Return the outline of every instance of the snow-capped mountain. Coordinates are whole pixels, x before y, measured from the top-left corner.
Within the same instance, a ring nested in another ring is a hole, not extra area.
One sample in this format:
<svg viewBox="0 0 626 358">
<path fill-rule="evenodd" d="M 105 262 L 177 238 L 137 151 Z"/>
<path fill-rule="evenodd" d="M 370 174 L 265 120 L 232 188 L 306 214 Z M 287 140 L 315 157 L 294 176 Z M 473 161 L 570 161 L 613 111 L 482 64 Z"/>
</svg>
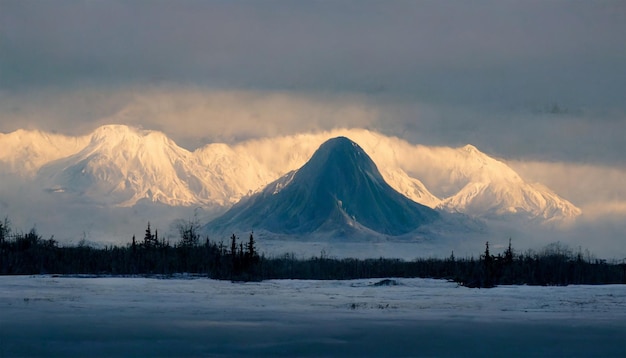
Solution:
<svg viewBox="0 0 626 358">
<path fill-rule="evenodd" d="M 400 168 L 384 168 L 382 174 L 386 181 L 393 184 L 394 189 L 414 201 L 429 207 L 432 208 L 438 208 L 442 202 L 442 200 L 438 198 L 430 192 L 422 182 L 409 176 Z"/>
<path fill-rule="evenodd" d="M 508 217 L 513 216 L 525 219 L 537 219 L 541 221 L 568 221 L 574 219 L 581 214 L 581 210 L 541 184 L 526 182 L 506 164 L 479 151 L 476 147 L 469 145 L 458 148 L 412 145 L 400 139 L 361 129 L 327 131 L 320 134 L 308 134 L 250 141 L 237 145 L 244 148 L 260 162 L 278 169 L 284 166 L 282 173 L 296 168 L 304 163 L 301 156 L 309 157 L 317 146 L 330 137 L 337 136 L 346 136 L 360 144 L 378 166 L 385 180 L 396 190 L 415 201 L 431 207 L 453 212 L 459 212 L 478 217 Z M 264 156 L 265 153 L 275 153 L 270 156 Z"/>
<path fill-rule="evenodd" d="M 201 167 L 208 171 L 207 175 L 211 176 L 209 182 L 219 185 L 222 189 L 221 196 L 223 197 L 221 205 L 232 204 L 238 201 L 242 196 L 252 194 L 253 191 L 276 179 L 281 173 L 276 173 L 263 166 L 255 159 L 239 148 L 233 148 L 225 144 L 220 143 L 216 143 L 197 149 L 193 154 L 197 159 Z"/>
<path fill-rule="evenodd" d="M 559 197 L 545 186 L 527 183 L 514 171 L 504 163 L 488 156 L 470 144 L 460 148 L 423 148 L 415 158 L 418 162 L 425 161 L 432 163 L 427 170 L 431 173 L 423 173 L 423 177 L 427 178 L 434 175 L 437 184 L 436 188 L 444 195 L 444 200 L 436 207 L 452 212 L 458 212 L 469 213 L 474 216 L 492 218 L 512 215 L 527 218 L 535 218 L 546 221 L 556 221 L 572 219 L 581 214 L 580 209 Z"/>
<path fill-rule="evenodd" d="M 438 187 L 446 198 L 436 207 L 453 212 L 471 213 L 476 216 L 493 218 L 512 215 L 528 218 L 535 218 L 546 221 L 557 221 L 573 219 L 581 213 L 579 209 L 567 201 L 560 198 L 553 192 L 544 186 L 525 182 L 516 172 L 504 163 L 488 156 L 470 144 L 460 148 L 422 148 L 421 154 L 417 159 L 429 163 L 430 175 L 438 172 L 437 179 Z"/>
<path fill-rule="evenodd" d="M 199 189 L 197 194 L 202 193 L 203 185 L 196 185 L 201 179 L 196 176 L 200 169 L 190 153 L 182 149 L 160 132 L 134 130 L 125 126 L 111 125 L 99 128 L 91 134 L 89 143 L 77 153 L 43 166 L 38 173 L 39 180 L 49 189 L 60 192 L 72 192 L 91 197 L 100 197 L 108 202 L 122 206 L 132 206 L 143 198 L 174 205 L 193 205 L 200 199 L 192 189 Z"/>
<path fill-rule="evenodd" d="M 208 159 L 202 152 L 192 153 L 178 146 L 161 132 L 140 130 L 121 125 L 107 125 L 99 128 L 90 135 L 89 143 L 77 153 L 42 166 L 37 173 L 37 179 L 46 189 L 57 192 L 71 192 L 120 206 L 132 206 L 143 200 L 175 206 L 212 205 L 224 206 L 234 203 L 245 191 L 241 184 L 234 180 L 222 169 L 237 162 L 239 166 L 249 165 L 241 158 L 229 154 L 233 151 L 212 150 L 213 156 Z"/>
<path fill-rule="evenodd" d="M 291 172 L 254 195 L 241 201 L 223 215 L 204 226 L 207 231 L 219 232 L 256 229 L 278 234 L 305 235 L 331 233 L 335 236 L 350 237 L 360 233 L 396 236 L 405 234 L 439 219 L 439 213 L 429 207 L 416 203 L 396 191 L 386 183 L 375 164 L 359 145 L 344 137 L 338 137 L 329 140 L 320 146 L 307 163 L 298 170 Z"/>
<path fill-rule="evenodd" d="M 381 175 L 392 188 L 414 201 L 430 207 L 482 217 L 515 215 L 549 221 L 574 218 L 581 213 L 579 209 L 544 186 L 528 183 L 503 162 L 490 157 L 471 146 L 456 148 L 413 145 L 400 139 L 361 129 L 352 129 L 251 140 L 234 145 L 213 143 L 191 152 L 179 146 L 160 132 L 136 129 L 122 125 L 106 125 L 85 136 L 73 137 L 23 130 L 0 135 L 0 168 L 22 178 L 24 185 L 34 185 L 34 189 L 80 196 L 97 203 L 116 206 L 132 206 L 140 202 L 156 202 L 174 206 L 229 207 L 244 197 L 258 191 L 269 183 L 302 166 L 322 143 L 330 138 L 345 136 L 357 143 L 369 154 L 380 170 Z"/>
<path fill-rule="evenodd" d="M 30 177 L 34 175 L 40 167 L 52 161 L 72 155 L 82 149 L 89 141 L 89 136 L 73 137 L 36 131 L 29 131 L 21 129 L 7 134 L 0 133 L 0 161 L 7 171 L 17 174 L 24 177 Z"/>
</svg>

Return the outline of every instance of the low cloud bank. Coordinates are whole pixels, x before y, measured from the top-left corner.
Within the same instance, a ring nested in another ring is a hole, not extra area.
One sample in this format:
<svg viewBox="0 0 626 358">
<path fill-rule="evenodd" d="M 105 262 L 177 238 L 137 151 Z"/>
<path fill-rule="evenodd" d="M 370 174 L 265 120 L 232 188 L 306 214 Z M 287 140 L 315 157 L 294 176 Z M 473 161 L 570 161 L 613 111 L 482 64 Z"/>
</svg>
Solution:
<svg viewBox="0 0 626 358">
<path fill-rule="evenodd" d="M 603 165 L 584 164 L 560 162 L 516 161 L 508 161 L 506 162 L 524 178 L 531 182 L 539 182 L 555 190 L 583 210 L 583 220 L 589 221 L 600 220 L 605 217 L 618 217 L 626 218 L 626 174 L 626 169 L 622 168 Z"/>
</svg>

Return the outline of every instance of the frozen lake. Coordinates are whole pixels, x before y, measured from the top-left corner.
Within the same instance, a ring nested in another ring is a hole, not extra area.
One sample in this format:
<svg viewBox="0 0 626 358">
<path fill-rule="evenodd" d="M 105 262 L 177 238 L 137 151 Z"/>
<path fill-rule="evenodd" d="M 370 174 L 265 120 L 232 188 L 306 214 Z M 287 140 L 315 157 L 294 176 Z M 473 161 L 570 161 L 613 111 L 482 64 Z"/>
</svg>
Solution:
<svg viewBox="0 0 626 358">
<path fill-rule="evenodd" d="M 607 356 L 626 357 L 626 285 L 547 287 L 507 286 L 490 289 L 469 289 L 447 281 L 422 279 L 394 279 L 397 285 L 375 286 L 379 279 L 340 281 L 275 280 L 256 283 L 235 283 L 205 279 L 93 278 L 34 276 L 0 277 L 0 356 L 246 356 Z"/>
</svg>

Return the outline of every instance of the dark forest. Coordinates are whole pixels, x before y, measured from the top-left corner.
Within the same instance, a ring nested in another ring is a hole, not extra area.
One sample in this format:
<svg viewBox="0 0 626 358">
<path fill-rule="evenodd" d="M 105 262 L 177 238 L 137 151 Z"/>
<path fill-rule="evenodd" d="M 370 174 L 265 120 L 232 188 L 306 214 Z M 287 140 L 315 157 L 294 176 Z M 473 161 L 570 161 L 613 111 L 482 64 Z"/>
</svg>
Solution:
<svg viewBox="0 0 626 358">
<path fill-rule="evenodd" d="M 559 243 L 551 244 L 539 252 L 515 253 L 510 241 L 508 248 L 502 253 L 492 254 L 487 243 L 484 252 L 475 257 L 456 258 L 453 253 L 447 258 L 419 258 L 411 261 L 389 258 L 368 259 L 334 258 L 323 255 L 303 259 L 291 254 L 270 257 L 258 252 L 253 234 L 243 240 L 233 235 L 225 242 L 201 238 L 198 225 L 191 220 L 178 226 L 180 238 L 176 244 L 160 238 L 157 231 L 153 231 L 148 223 L 144 237 L 139 240 L 133 236 L 130 243 L 124 246 L 91 247 L 83 242 L 70 246 L 60 245 L 54 238 L 44 239 L 32 228 L 27 234 L 12 231 L 9 220 L 5 219 L 0 225 L 0 275 L 44 274 L 59 275 L 117 275 L 121 276 L 148 275 L 167 277 L 180 273 L 188 273 L 221 280 L 244 281 L 258 281 L 270 279 L 306 279 L 337 280 L 367 278 L 403 277 L 435 278 L 454 281 L 464 286 L 488 288 L 500 285 L 559 285 L 582 284 L 615 284 L 626 283 L 626 264 L 622 262 L 610 262 L 594 258 L 588 253 L 574 252 L 566 246 Z"/>
</svg>

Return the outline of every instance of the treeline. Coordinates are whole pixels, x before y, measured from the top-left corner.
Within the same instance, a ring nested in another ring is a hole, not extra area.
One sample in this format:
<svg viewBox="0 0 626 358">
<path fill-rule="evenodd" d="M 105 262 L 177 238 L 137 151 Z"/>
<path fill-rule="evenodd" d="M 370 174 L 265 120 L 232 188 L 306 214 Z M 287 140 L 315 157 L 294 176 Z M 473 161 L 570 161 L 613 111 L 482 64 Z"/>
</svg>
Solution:
<svg viewBox="0 0 626 358">
<path fill-rule="evenodd" d="M 9 223 L 6 219 L 0 226 L 0 274 L 7 275 L 36 274 L 83 274 L 106 275 L 169 275 L 177 273 L 194 273 L 207 275 L 212 278 L 238 280 L 258 280 L 256 269 L 261 259 L 257 253 L 253 234 L 245 244 L 234 235 L 230 239 L 230 245 L 211 241 L 207 237 L 201 244 L 198 223 L 191 221 L 179 225 L 180 240 L 176 244 L 172 244 L 163 238 L 159 238 L 158 231 L 152 232 L 149 222 L 142 241 L 133 236 L 130 243 L 124 247 L 114 245 L 97 248 L 90 246 L 83 242 L 73 246 L 60 246 L 54 238 L 43 239 L 34 228 L 27 233 L 16 233 L 11 231 Z"/>
<path fill-rule="evenodd" d="M 500 285 L 559 285 L 582 284 L 613 284 L 626 283 L 626 264 L 596 259 L 589 255 L 585 258 L 581 251 L 575 254 L 570 249 L 558 243 L 552 244 L 540 252 L 528 251 L 524 254 L 515 254 L 510 243 L 505 252 L 494 256 L 489 251 L 489 246 L 487 242 L 485 252 L 477 258 L 456 258 L 453 253 L 447 259 L 429 258 L 420 258 L 410 261 L 383 258 L 362 260 L 349 258 L 341 259 L 323 257 L 313 257 L 309 259 L 298 259 L 291 255 L 261 261 L 260 266 L 257 270 L 262 279 L 357 279 L 361 278 L 410 277 L 445 279 L 457 282 L 463 286 L 488 288 Z"/>
<path fill-rule="evenodd" d="M 204 275 L 211 278 L 238 281 L 256 281 L 270 279 L 344 279 L 402 277 L 413 277 L 447 279 L 469 287 L 490 287 L 513 284 L 543 285 L 606 284 L 626 283 L 626 264 L 595 259 L 580 252 L 575 253 L 561 244 L 552 244 L 540 252 L 527 251 L 524 255 L 515 253 L 511 245 L 502 253 L 495 255 L 490 254 L 488 242 L 484 252 L 477 258 L 456 258 L 453 254 L 444 259 L 431 258 L 408 261 L 397 259 L 344 259 L 330 258 L 323 255 L 301 260 L 291 253 L 273 258 L 258 254 L 253 234 L 246 240 L 241 240 L 233 234 L 227 244 L 200 238 L 198 225 L 192 221 L 179 225 L 180 240 L 175 244 L 159 238 L 157 230 L 153 233 L 149 223 L 142 240 L 137 240 L 134 236 L 128 245 L 96 248 L 81 243 L 73 246 L 60 246 L 53 238 L 43 239 L 34 229 L 27 233 L 13 233 L 7 219 L 0 224 L 0 274 L 82 274 L 105 275 L 172 275 L 178 273 L 190 273 Z"/>
</svg>

